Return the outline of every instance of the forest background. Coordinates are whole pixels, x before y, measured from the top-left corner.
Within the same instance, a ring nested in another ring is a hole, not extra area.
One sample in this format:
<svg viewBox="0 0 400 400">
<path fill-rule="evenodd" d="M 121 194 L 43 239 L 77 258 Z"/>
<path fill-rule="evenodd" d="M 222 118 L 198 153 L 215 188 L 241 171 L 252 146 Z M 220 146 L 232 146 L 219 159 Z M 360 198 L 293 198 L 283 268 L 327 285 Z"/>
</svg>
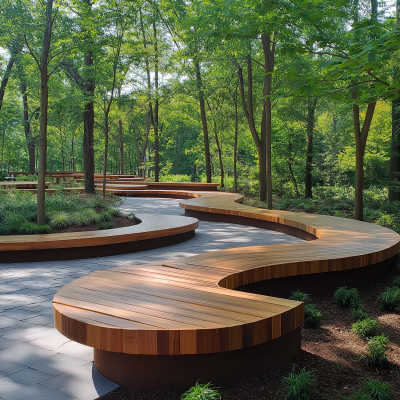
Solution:
<svg viewBox="0 0 400 400">
<path fill-rule="evenodd" d="M 0 0 L 0 172 L 19 171 L 39 172 L 39 185 L 46 171 L 85 171 L 85 190 L 93 193 L 93 172 L 132 173 L 157 180 L 219 182 L 222 189 L 243 193 L 248 203 L 266 207 L 318 212 L 376 222 L 400 231 L 400 90 L 399 67 L 400 30 L 400 1 L 356 0 L 298 0 L 209 0 L 197 1 L 163 0 Z"/>
</svg>

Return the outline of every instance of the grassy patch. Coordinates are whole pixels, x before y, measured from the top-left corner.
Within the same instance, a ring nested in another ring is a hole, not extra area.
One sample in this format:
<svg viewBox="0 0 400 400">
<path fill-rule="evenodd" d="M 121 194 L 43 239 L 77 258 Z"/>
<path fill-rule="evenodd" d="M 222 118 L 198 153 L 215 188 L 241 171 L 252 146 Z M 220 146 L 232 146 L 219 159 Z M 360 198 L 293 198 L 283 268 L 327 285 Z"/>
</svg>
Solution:
<svg viewBox="0 0 400 400">
<path fill-rule="evenodd" d="M 396 287 L 391 287 L 393 288 L 388 288 L 383 292 L 379 295 L 378 300 L 384 310 L 393 311 L 395 311 L 400 305 L 400 288 Z"/>
<path fill-rule="evenodd" d="M 104 199 L 99 195 L 80 195 L 76 193 L 68 193 L 60 192 L 50 195 L 46 195 L 46 206 L 45 225 L 41 226 L 36 226 L 37 212 L 36 194 L 13 189 L 9 190 L 0 190 L 0 235 L 9 235 L 47 233 L 67 228 L 71 226 L 83 226 L 92 224 L 111 223 L 113 217 L 121 215 L 120 211 L 113 209 L 121 203 L 120 198 L 109 196 Z"/>
<path fill-rule="evenodd" d="M 196 383 L 196 385 L 191 388 L 185 393 L 182 395 L 181 400 L 220 400 L 220 394 L 218 388 L 214 388 L 210 383 L 206 384 L 200 384 Z"/>
<path fill-rule="evenodd" d="M 361 300 L 357 289 L 354 288 L 350 289 L 344 286 L 337 289 L 334 294 L 334 300 L 340 307 L 345 308 L 353 307 L 357 308 L 361 302 Z"/>
<path fill-rule="evenodd" d="M 390 342 L 388 338 L 385 334 L 372 338 L 369 342 L 367 351 L 364 355 L 366 359 L 369 364 L 375 367 L 382 368 L 388 365 L 389 363 L 387 356 L 388 346 Z"/>
<path fill-rule="evenodd" d="M 369 318 L 364 319 L 353 324 L 351 329 L 361 337 L 364 338 L 369 338 L 373 337 L 377 335 L 380 329 L 380 325 L 378 321 L 378 320 L 369 317 Z"/>
<path fill-rule="evenodd" d="M 283 378 L 284 387 L 277 393 L 277 397 L 286 400 L 310 400 L 313 398 L 314 384 L 315 379 L 313 371 L 308 371 L 304 368 L 297 374 L 294 367 L 292 372 L 287 376 Z"/>
</svg>

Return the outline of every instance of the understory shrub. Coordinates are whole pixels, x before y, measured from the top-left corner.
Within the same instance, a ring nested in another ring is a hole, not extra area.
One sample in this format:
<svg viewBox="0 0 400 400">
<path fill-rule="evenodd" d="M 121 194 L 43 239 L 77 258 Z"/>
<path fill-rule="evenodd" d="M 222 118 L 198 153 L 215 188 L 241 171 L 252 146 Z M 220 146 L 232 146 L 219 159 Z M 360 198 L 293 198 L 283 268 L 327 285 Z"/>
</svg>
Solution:
<svg viewBox="0 0 400 400">
<path fill-rule="evenodd" d="M 0 235 L 30 234 L 47 233 L 51 230 L 58 230 L 66 228 L 70 226 L 81 226 L 103 222 L 110 222 L 113 216 L 118 216 L 122 214 L 116 209 L 122 201 L 116 197 L 107 196 L 104 200 L 101 195 L 79 195 L 76 193 L 66 193 L 60 192 L 50 195 L 46 195 L 46 210 L 45 219 L 46 223 L 45 227 L 36 227 L 37 213 L 36 195 L 31 193 L 13 189 L 0 189 Z"/>
<path fill-rule="evenodd" d="M 98 229 L 103 230 L 108 229 L 112 229 L 114 226 L 113 222 L 109 221 L 104 221 L 106 222 L 102 222 L 98 224 Z"/>
<path fill-rule="evenodd" d="M 378 321 L 378 320 L 369 317 L 369 318 L 364 319 L 353 324 L 352 326 L 352 330 L 356 333 L 362 338 L 370 338 L 377 335 L 380 329 L 380 325 Z"/>
<path fill-rule="evenodd" d="M 389 362 L 387 356 L 388 346 L 390 342 L 388 338 L 384 333 L 371 339 L 368 343 L 368 347 L 367 351 L 364 355 L 368 363 L 376 367 L 384 368 Z"/>
<path fill-rule="evenodd" d="M 284 386 L 277 394 L 284 400 L 311 400 L 313 395 L 315 378 L 314 375 L 314 371 L 308 371 L 304 368 L 297 374 L 293 366 L 293 372 L 290 373 L 289 376 L 283 378 L 283 382 Z"/>
<path fill-rule="evenodd" d="M 322 312 L 319 310 L 317 308 L 314 304 L 306 304 L 305 307 L 305 317 L 304 326 L 307 328 L 319 328 L 321 325 L 322 316 Z"/>
<path fill-rule="evenodd" d="M 399 276 L 395 278 L 393 282 L 393 286 L 396 287 L 400 288 L 400 276 Z"/>
<path fill-rule="evenodd" d="M 362 305 L 358 306 L 360 307 L 355 307 L 351 309 L 351 313 L 352 317 L 355 321 L 360 321 L 368 318 L 369 316 L 368 314 Z"/>
<path fill-rule="evenodd" d="M 360 297 L 357 289 L 356 288 L 348 289 L 344 286 L 337 289 L 334 294 L 334 299 L 337 304 L 341 307 L 343 308 L 356 307 L 361 303 Z"/>
<path fill-rule="evenodd" d="M 298 289 L 299 290 L 294 291 L 290 297 L 288 298 L 291 300 L 300 301 L 305 303 L 306 304 L 310 304 L 311 302 L 311 296 L 308 294 L 304 293 Z"/>
<path fill-rule="evenodd" d="M 340 396 L 340 400 L 393 400 L 393 398 L 390 383 L 388 382 L 383 382 L 377 379 L 374 380 L 368 377 L 368 380 L 364 383 L 360 389 L 349 396 Z"/>
<path fill-rule="evenodd" d="M 220 399 L 220 394 L 218 388 L 212 387 L 211 383 L 203 384 L 196 383 L 196 385 L 191 388 L 185 393 L 182 395 L 181 400 L 216 400 Z"/>
<path fill-rule="evenodd" d="M 384 292 L 379 295 L 378 300 L 384 310 L 393 311 L 397 309 L 400 305 L 400 288 L 396 287 L 391 287 L 393 288 L 387 288 Z"/>
</svg>

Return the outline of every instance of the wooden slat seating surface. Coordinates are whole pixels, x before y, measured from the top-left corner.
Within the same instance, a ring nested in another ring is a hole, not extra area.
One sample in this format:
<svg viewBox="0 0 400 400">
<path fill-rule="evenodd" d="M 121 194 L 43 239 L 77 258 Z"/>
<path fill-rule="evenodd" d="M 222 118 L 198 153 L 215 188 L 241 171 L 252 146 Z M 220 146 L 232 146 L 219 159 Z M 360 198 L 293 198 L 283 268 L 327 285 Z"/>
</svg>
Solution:
<svg viewBox="0 0 400 400">
<path fill-rule="evenodd" d="M 112 183 L 106 182 L 106 189 L 111 190 L 143 190 L 148 188 L 147 184 L 145 185 L 129 183 L 121 182 L 123 183 Z M 95 186 L 97 190 L 100 189 L 102 190 L 104 184 L 95 182 Z"/>
<path fill-rule="evenodd" d="M 35 250 L 74 248 L 80 247 L 99 246 L 112 244 L 167 237 L 171 235 L 177 235 L 194 230 L 198 225 L 197 219 L 177 216 L 173 216 L 152 214 L 144 214 L 142 222 L 136 225 L 120 228 L 93 231 L 49 234 L 27 235 L 0 236 L 0 259 L 2 251 L 12 251 Z M 140 214 L 136 217 L 140 218 Z"/>
<path fill-rule="evenodd" d="M 63 334 L 71 339 L 100 351 L 134 355 L 195 355 L 215 353 L 244 349 L 277 339 L 299 329 L 303 322 L 303 303 L 278 298 L 230 290 L 242 285 L 276 278 L 321 273 L 359 268 L 391 259 L 400 249 L 400 237 L 397 233 L 380 226 L 348 219 L 319 215 L 252 208 L 241 204 L 242 196 L 236 194 L 193 192 L 192 199 L 180 202 L 180 206 L 188 210 L 217 215 L 222 214 L 269 221 L 298 228 L 315 236 L 316 240 L 292 244 L 241 247 L 145 265 L 129 265 L 95 272 L 66 285 L 55 294 L 53 305 L 55 326 Z"/>
</svg>

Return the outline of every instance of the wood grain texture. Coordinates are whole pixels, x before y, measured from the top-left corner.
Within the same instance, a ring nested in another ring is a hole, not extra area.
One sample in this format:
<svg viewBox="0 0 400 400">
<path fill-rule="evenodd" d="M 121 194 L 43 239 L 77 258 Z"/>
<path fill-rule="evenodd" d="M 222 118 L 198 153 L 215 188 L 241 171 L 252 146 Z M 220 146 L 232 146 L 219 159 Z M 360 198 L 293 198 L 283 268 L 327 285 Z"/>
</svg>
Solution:
<svg viewBox="0 0 400 400">
<path fill-rule="evenodd" d="M 166 191 L 172 196 L 180 196 L 184 193 L 193 199 L 181 201 L 180 206 L 186 209 L 205 213 L 234 215 L 239 217 L 265 220 L 307 231 L 317 239 L 303 243 L 244 247 L 220 251 L 167 261 L 159 264 L 131 265 L 95 272 L 68 284 L 57 292 L 53 301 L 55 327 L 68 338 L 100 350 L 130 354 L 155 355 L 180 355 L 217 353 L 247 348 L 279 338 L 299 328 L 304 320 L 304 305 L 300 302 L 230 290 L 246 284 L 276 278 L 361 268 L 392 258 L 400 249 L 400 236 L 392 231 L 377 225 L 337 217 L 251 208 L 240 204 L 242 196 L 235 194 L 172 190 Z M 156 191 L 148 190 L 149 194 L 155 195 Z"/>
</svg>

